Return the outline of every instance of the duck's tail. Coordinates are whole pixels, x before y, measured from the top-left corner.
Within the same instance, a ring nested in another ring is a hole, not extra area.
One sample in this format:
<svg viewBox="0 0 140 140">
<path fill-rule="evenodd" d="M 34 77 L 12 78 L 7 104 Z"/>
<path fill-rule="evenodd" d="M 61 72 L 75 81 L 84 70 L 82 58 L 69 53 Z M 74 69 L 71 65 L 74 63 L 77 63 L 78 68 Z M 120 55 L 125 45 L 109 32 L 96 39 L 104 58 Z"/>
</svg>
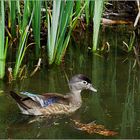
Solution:
<svg viewBox="0 0 140 140">
<path fill-rule="evenodd" d="M 21 110 L 21 108 L 25 110 L 30 109 L 23 101 L 23 98 L 17 94 L 13 91 L 10 91 L 10 94 L 15 101 L 16 101 L 20 108 Z"/>
</svg>

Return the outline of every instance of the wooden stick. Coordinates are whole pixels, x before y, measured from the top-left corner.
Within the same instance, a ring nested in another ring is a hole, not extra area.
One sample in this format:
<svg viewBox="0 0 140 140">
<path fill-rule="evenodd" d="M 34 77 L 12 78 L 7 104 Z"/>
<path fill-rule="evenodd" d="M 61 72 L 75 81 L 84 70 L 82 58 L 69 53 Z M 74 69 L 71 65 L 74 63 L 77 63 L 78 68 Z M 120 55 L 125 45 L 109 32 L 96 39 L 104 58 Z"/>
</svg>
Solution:
<svg viewBox="0 0 140 140">
<path fill-rule="evenodd" d="M 39 58 L 38 62 L 35 69 L 34 70 L 30 75 L 31 76 L 33 76 L 37 71 L 40 67 L 41 63 L 41 58 Z"/>
<path fill-rule="evenodd" d="M 140 4 L 139 0 L 136 0 L 138 8 L 138 12 L 139 11 L 136 18 L 134 24 L 134 26 L 135 28 L 139 20 L 140 16 Z"/>
</svg>

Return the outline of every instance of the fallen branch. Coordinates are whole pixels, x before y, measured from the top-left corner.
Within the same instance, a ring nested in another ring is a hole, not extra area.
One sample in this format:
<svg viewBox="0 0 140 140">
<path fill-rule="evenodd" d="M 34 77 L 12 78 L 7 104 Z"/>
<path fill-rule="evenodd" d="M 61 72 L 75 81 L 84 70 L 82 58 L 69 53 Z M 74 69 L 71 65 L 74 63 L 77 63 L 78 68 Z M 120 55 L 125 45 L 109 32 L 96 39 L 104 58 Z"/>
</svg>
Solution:
<svg viewBox="0 0 140 140">
<path fill-rule="evenodd" d="M 132 22 L 131 21 L 119 20 L 113 20 L 105 18 L 102 18 L 102 24 L 105 25 L 115 25 L 128 24 L 132 24 Z"/>
</svg>

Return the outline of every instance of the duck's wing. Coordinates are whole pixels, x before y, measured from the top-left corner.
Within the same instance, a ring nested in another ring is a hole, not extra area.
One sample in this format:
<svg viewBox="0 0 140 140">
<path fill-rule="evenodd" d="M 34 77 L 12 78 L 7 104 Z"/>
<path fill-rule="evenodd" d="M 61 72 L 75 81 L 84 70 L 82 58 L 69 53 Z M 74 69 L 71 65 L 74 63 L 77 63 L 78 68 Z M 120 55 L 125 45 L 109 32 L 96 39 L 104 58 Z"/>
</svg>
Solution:
<svg viewBox="0 0 140 140">
<path fill-rule="evenodd" d="M 20 94 L 24 95 L 31 99 L 35 102 L 41 105 L 41 107 L 44 107 L 44 97 L 40 95 L 35 94 L 28 92 L 20 92 Z"/>
<path fill-rule="evenodd" d="M 60 94 L 54 93 L 48 93 L 41 95 L 34 94 L 27 92 L 21 92 L 21 94 L 25 95 L 32 99 L 34 101 L 40 104 L 42 108 L 43 107 L 46 107 L 51 104 L 56 103 L 65 104 L 69 104 L 69 98 L 66 96 Z"/>
<path fill-rule="evenodd" d="M 26 97 L 24 98 L 15 93 L 16 92 L 10 91 L 10 96 L 11 94 L 12 98 L 16 99 L 15 100 L 19 106 L 19 107 L 24 109 L 25 110 L 31 109 L 34 108 L 40 108 L 41 106 L 37 101 L 36 103 L 33 99 L 32 101 L 32 98 Z"/>
<path fill-rule="evenodd" d="M 55 99 L 56 101 L 56 103 L 64 104 L 68 105 L 70 101 L 70 96 L 68 95 L 64 95 L 56 93 L 46 93 L 41 96 L 43 96 L 45 100 L 51 99 Z"/>
</svg>

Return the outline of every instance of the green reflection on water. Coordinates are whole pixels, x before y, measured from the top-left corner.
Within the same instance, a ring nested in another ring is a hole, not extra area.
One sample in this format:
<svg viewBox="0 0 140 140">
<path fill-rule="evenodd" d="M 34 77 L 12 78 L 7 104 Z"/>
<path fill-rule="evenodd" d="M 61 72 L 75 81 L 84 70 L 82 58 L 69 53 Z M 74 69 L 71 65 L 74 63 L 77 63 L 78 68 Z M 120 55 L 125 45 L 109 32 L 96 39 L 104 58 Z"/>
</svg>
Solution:
<svg viewBox="0 0 140 140">
<path fill-rule="evenodd" d="M 140 93 L 139 95 L 140 87 L 140 82 L 139 70 L 136 68 L 132 69 L 133 64 L 134 60 L 130 57 L 125 61 L 126 56 L 122 55 L 116 48 L 120 47 L 121 42 L 125 37 L 125 35 L 120 38 L 119 39 L 117 31 L 111 36 L 108 37 L 106 34 L 106 40 L 112 38 L 111 45 L 114 49 L 110 50 L 113 52 L 104 57 L 100 57 L 96 55 L 92 55 L 87 49 L 87 47 L 90 47 L 92 41 L 89 36 L 87 33 L 81 37 L 81 41 L 79 42 L 76 40 L 71 41 L 67 54 L 64 61 L 61 66 L 52 66 L 48 69 L 44 67 L 41 71 L 36 73 L 33 77 L 22 80 L 23 81 L 13 82 L 10 86 L 8 83 L 0 81 L 0 91 L 5 91 L 0 97 L 0 138 L 72 138 L 131 138 L 139 138 L 140 128 Z M 86 75 L 93 81 L 93 85 L 98 89 L 98 93 L 93 93 L 89 91 L 83 91 L 82 94 L 83 103 L 82 107 L 71 116 L 62 116 L 58 118 L 42 119 L 34 117 L 22 115 L 19 110 L 15 103 L 8 94 L 9 90 L 22 91 L 29 91 L 41 94 L 45 92 L 58 92 L 64 94 L 69 91 L 65 74 L 66 74 L 69 78 L 78 73 L 82 73 Z M 88 123 L 94 121 L 98 124 L 106 125 L 104 126 L 111 130 L 117 131 L 119 134 L 113 137 L 107 137 L 95 134 L 89 134 L 76 129 L 70 119 L 70 118 L 79 120 L 83 123 Z M 32 123 L 28 123 L 32 121 Z"/>
</svg>

